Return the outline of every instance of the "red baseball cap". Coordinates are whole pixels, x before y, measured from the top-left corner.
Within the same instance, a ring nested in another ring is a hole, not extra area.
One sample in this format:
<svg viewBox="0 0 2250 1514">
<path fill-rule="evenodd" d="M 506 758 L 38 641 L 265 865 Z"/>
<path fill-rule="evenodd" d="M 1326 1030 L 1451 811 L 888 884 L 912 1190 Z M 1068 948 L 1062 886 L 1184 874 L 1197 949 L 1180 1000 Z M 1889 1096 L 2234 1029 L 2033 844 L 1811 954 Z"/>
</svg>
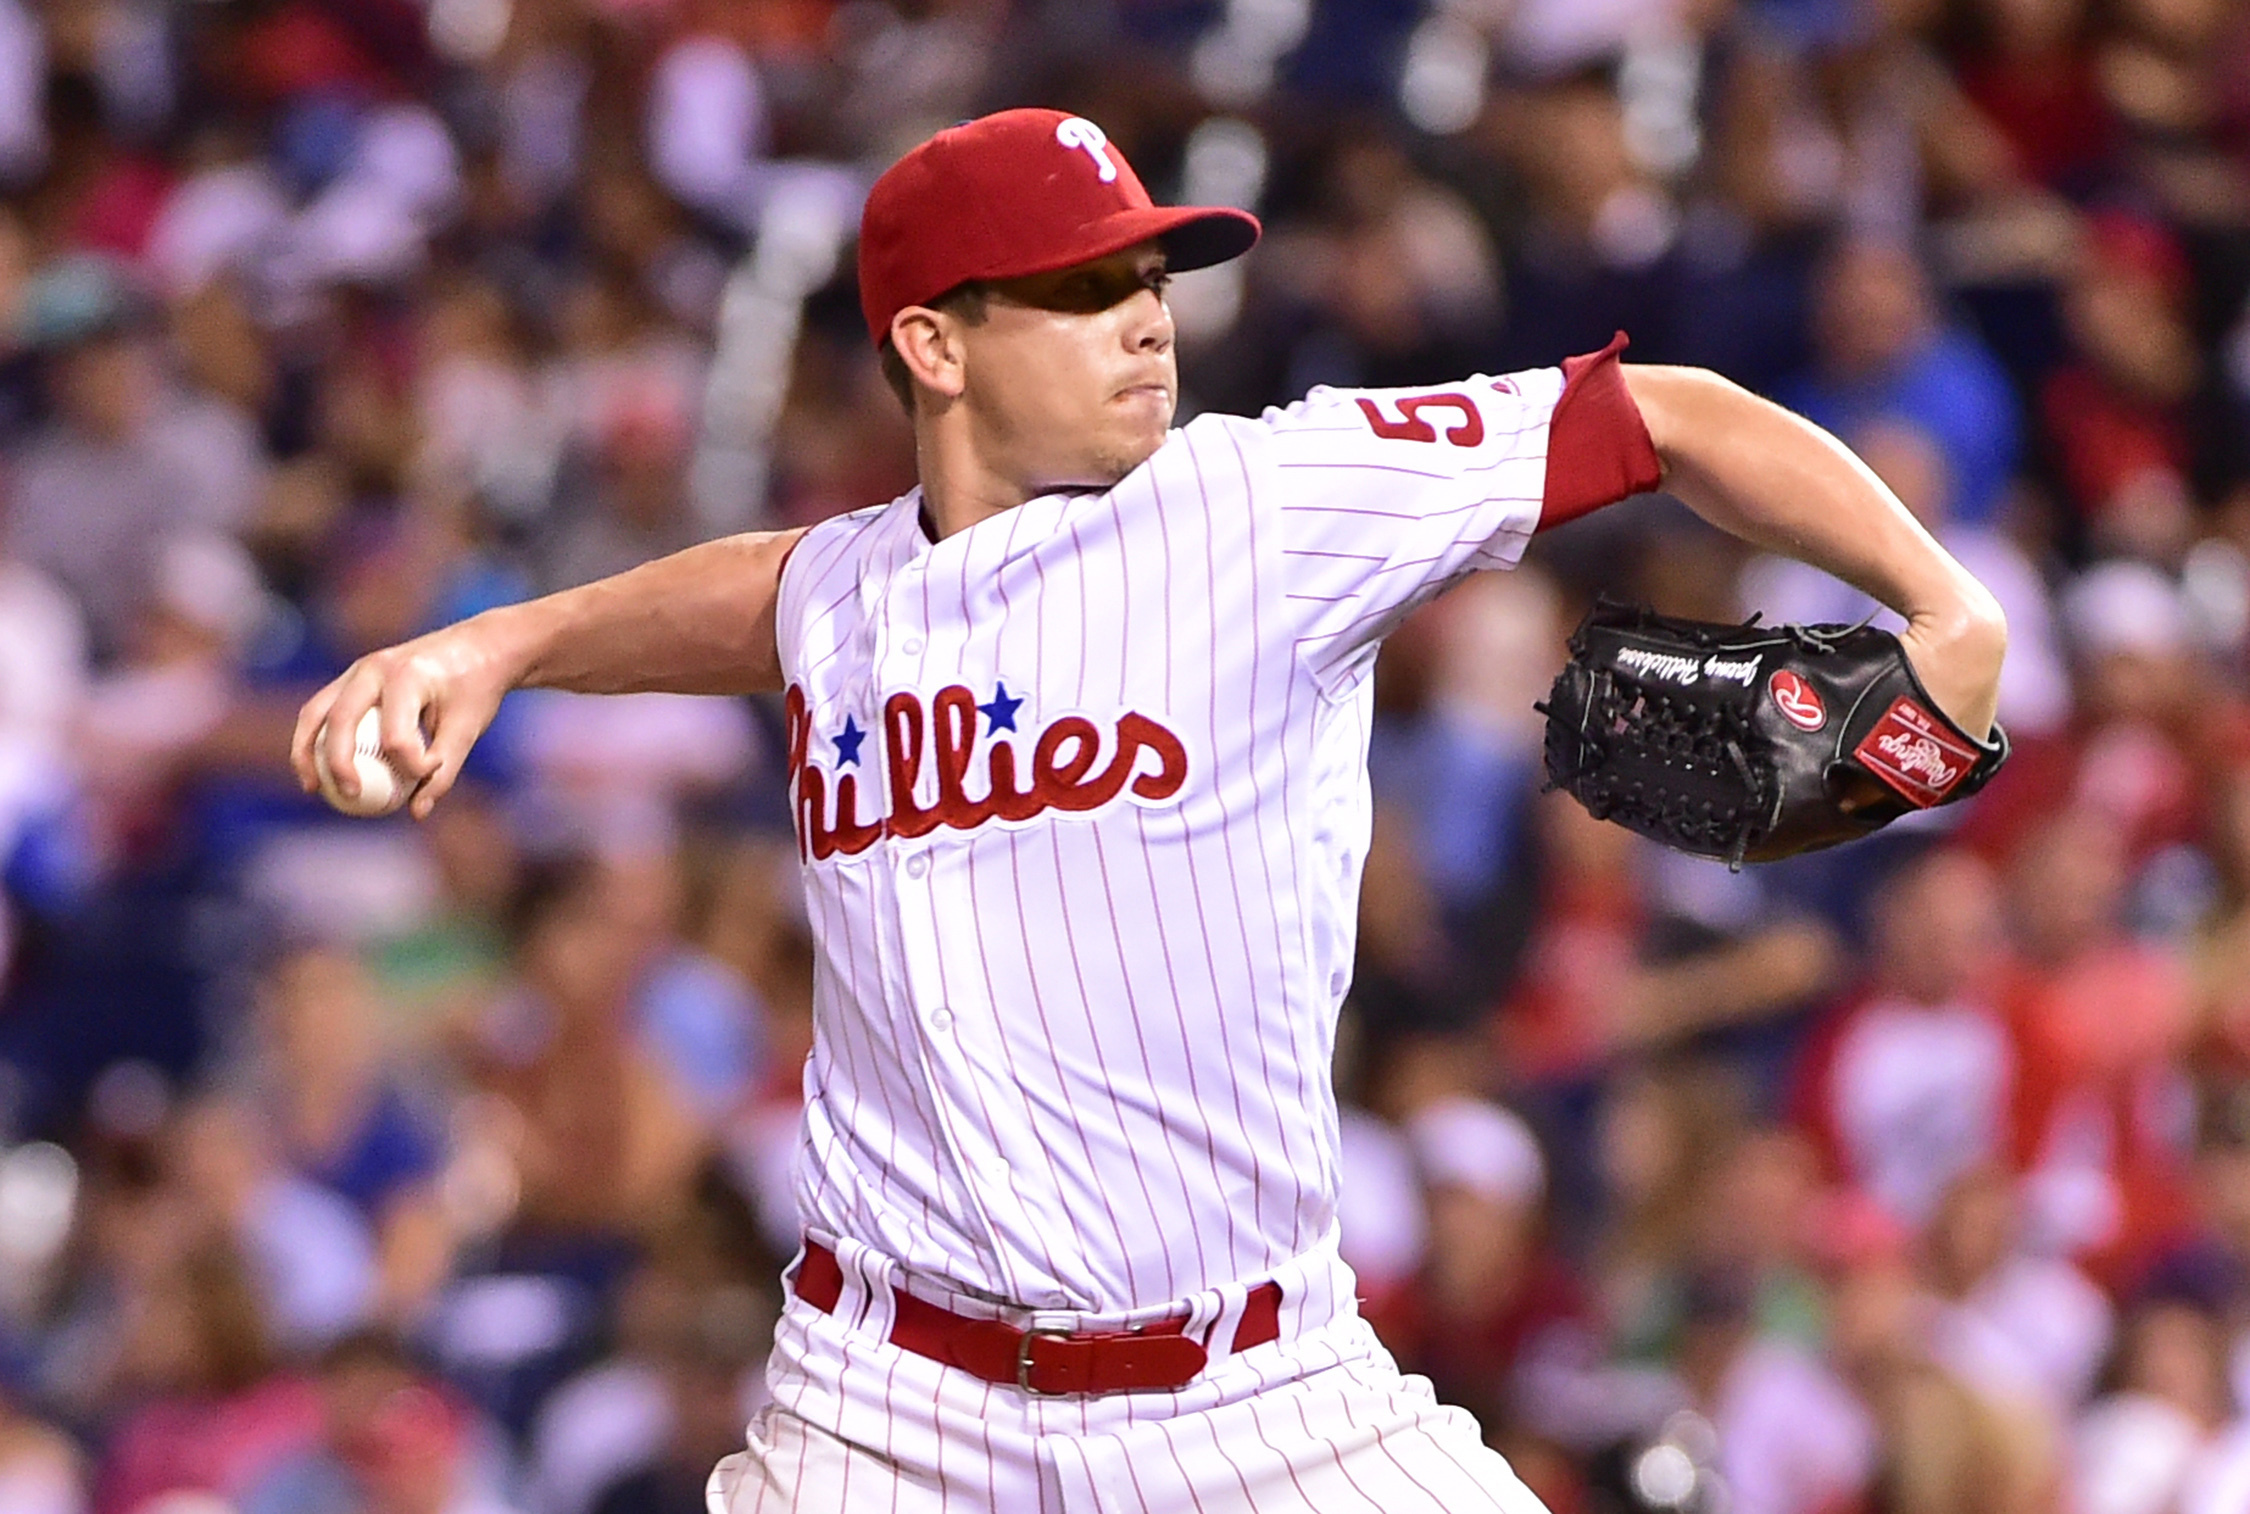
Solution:
<svg viewBox="0 0 2250 1514">
<path fill-rule="evenodd" d="M 1245 253 L 1261 235 L 1256 217 L 1229 207 L 1157 207 L 1131 167 L 1094 122 L 1053 110 L 1015 109 L 988 115 L 939 132 L 900 158 L 873 186 L 863 212 L 857 259 L 862 305 L 872 338 L 880 346 L 899 310 L 928 302 L 969 281 L 1019 277 L 1069 267 L 1154 239 L 1161 240 L 1173 272 L 1208 266 Z"/>
</svg>

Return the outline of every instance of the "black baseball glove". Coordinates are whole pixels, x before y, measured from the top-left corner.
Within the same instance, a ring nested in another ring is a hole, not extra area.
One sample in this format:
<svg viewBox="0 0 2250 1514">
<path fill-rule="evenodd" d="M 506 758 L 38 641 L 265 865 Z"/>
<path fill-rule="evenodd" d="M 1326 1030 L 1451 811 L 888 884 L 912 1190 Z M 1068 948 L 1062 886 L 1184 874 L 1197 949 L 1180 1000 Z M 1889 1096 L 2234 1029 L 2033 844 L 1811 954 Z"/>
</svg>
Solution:
<svg viewBox="0 0 2250 1514">
<path fill-rule="evenodd" d="M 1911 811 L 1957 801 L 1981 789 L 2007 756 L 2007 738 L 1996 724 L 1989 742 L 1967 735 L 1936 709 L 1892 633 L 1868 626 L 1718 625 L 1666 617 L 1644 608 L 1601 604 L 1591 612 L 1570 641 L 1571 656 L 1540 709 L 1546 716 L 1545 760 L 1549 786 L 1568 790 L 1590 812 L 1680 850 L 1729 862 L 1767 861 L 1865 836 Z"/>
</svg>

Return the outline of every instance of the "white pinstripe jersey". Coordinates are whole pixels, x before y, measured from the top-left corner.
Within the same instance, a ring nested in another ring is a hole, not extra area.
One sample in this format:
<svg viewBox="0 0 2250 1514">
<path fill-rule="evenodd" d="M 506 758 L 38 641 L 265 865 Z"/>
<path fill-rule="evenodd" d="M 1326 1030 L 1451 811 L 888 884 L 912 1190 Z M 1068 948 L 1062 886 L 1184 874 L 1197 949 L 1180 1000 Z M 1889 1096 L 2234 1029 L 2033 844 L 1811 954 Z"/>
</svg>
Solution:
<svg viewBox="0 0 2250 1514">
<path fill-rule="evenodd" d="M 944 1285 L 1033 1308 L 1122 1312 L 1261 1275 L 1333 1238 L 1339 1137 L 1329 1069 L 1337 1011 L 1348 983 L 1370 806 L 1365 767 L 1376 644 L 1397 619 L 1463 572 L 1515 563 L 1538 520 L 1559 369 L 1419 391 L 1323 391 L 1259 419 L 1199 417 L 1112 490 L 1043 496 L 932 544 L 920 525 L 920 492 L 812 527 L 784 566 L 777 617 L 789 712 L 791 789 L 816 951 L 816 1030 L 796 1192 L 813 1232 L 855 1240 Z"/>
</svg>

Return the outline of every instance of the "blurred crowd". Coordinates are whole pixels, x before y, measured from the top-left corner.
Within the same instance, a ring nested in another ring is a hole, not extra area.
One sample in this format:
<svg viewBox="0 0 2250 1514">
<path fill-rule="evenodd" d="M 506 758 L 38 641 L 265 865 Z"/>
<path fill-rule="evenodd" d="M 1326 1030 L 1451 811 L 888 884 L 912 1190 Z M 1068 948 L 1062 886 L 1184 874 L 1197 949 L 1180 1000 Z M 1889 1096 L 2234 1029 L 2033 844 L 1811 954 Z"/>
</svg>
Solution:
<svg viewBox="0 0 2250 1514">
<path fill-rule="evenodd" d="M 296 791 L 283 757 L 298 701 L 362 651 L 720 533 L 816 520 L 910 485 L 912 438 L 858 324 L 850 238 L 873 175 L 931 129 L 1009 103 L 1060 105 L 1101 122 L 1161 198 L 1252 207 L 1269 233 L 1249 259 L 1176 282 L 1186 410 L 1255 411 L 1319 385 L 1410 385 L 1554 362 L 1629 331 L 1635 359 L 1709 365 L 1833 428 L 2004 601 L 2014 637 L 2001 703 L 2017 756 L 1975 803 L 1840 851 L 1742 873 L 1660 852 L 1540 791 L 1534 702 L 1596 591 L 1698 616 L 1856 621 L 1879 608 L 1816 572 L 1749 553 L 1662 499 L 1632 501 L 1542 538 L 1522 571 L 1466 582 L 1394 636 L 1378 670 L 1374 839 L 1343 1047 L 1344 1241 L 1373 1320 L 1404 1363 L 1471 1408 L 1558 1514 L 2241 1514 L 2250 1508 L 2250 7 L 2212 0 L 0 0 L 0 1509 L 7 1514 L 689 1514 L 756 1403 L 783 1263 L 812 970 L 769 703 L 517 694 L 430 823 L 341 821 Z"/>
</svg>

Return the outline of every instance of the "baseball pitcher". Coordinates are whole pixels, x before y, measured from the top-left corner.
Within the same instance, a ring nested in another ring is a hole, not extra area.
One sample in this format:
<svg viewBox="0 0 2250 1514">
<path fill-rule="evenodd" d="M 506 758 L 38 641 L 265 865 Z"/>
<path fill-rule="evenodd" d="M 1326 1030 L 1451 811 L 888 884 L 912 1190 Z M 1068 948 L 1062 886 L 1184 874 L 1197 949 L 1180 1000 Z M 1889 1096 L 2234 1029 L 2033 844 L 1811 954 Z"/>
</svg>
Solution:
<svg viewBox="0 0 2250 1514">
<path fill-rule="evenodd" d="M 1167 276 L 1247 251 L 1260 228 L 1237 210 L 1158 207 L 1096 124 L 1048 110 L 1011 110 L 938 133 L 884 175 L 865 206 L 858 272 L 871 341 L 913 415 L 921 485 L 901 498 L 797 531 L 720 539 L 580 589 L 489 613 L 362 659 L 303 708 L 292 756 L 309 789 L 318 741 L 340 774 L 369 708 L 426 816 L 511 687 L 785 694 L 791 802 L 816 951 L 816 1025 L 796 1186 L 804 1234 L 768 1371 L 774 1399 L 710 1482 L 712 1511 L 1537 1511 L 1538 1505 L 1469 1419 L 1399 1371 L 1355 1310 L 1353 1276 L 1337 1255 L 1337 1117 L 1328 1071 L 1368 840 L 1371 673 L 1384 633 L 1461 574 L 1515 564 L 1535 531 L 1660 484 L 1725 530 L 1831 570 L 1904 614 L 1902 699 L 1973 757 L 1987 748 L 2005 635 L 1997 605 L 1849 452 L 1821 430 L 1704 371 L 1621 365 L 1622 342 L 1553 367 L 1408 391 L 1321 391 L 1255 419 L 1209 415 L 1174 430 L 1177 378 Z M 1645 653 L 1641 671 L 1699 666 Z"/>
</svg>

